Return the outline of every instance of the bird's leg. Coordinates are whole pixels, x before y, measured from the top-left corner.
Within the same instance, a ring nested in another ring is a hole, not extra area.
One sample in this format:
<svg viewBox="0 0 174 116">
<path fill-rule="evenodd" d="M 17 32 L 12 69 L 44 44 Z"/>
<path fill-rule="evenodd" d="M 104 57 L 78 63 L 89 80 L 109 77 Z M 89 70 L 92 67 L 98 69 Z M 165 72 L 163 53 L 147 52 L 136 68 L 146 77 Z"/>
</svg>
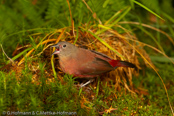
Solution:
<svg viewBox="0 0 174 116">
<path fill-rule="evenodd" d="M 90 80 L 83 84 L 83 82 L 80 86 L 81 88 L 89 84 L 94 81 L 94 79 L 90 79 Z"/>
</svg>

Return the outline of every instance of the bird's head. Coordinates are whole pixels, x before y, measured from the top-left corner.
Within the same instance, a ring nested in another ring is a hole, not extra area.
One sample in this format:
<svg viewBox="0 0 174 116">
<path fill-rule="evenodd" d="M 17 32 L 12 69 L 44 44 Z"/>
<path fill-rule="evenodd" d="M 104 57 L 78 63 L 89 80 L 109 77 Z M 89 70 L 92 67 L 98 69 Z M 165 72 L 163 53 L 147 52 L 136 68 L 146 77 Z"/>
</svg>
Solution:
<svg viewBox="0 0 174 116">
<path fill-rule="evenodd" d="M 52 54 L 52 55 L 57 54 L 59 56 L 70 56 L 79 48 L 74 45 L 70 43 L 63 41 L 62 42 L 58 42 L 58 43 L 50 47 L 55 47 L 56 49 Z"/>
</svg>

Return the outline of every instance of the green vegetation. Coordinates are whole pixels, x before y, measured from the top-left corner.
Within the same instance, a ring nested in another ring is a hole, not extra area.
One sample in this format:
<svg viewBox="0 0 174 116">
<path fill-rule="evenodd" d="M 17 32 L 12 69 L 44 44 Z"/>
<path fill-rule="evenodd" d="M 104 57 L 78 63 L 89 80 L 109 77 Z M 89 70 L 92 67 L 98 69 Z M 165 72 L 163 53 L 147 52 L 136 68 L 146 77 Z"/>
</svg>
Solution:
<svg viewBox="0 0 174 116">
<path fill-rule="evenodd" d="M 156 72 L 158 72 L 167 88 L 168 96 L 172 107 L 174 110 L 174 72 L 173 68 L 174 64 L 174 33 L 173 29 L 174 19 L 174 6 L 172 6 L 172 0 L 165 1 L 165 0 L 103 0 L 98 1 L 94 0 L 87 1 L 81 0 L 48 0 L 44 1 L 40 0 L 18 0 L 14 1 L 0 0 L 0 43 L 4 50 L 0 49 L 0 113 L 9 111 L 32 112 L 42 111 L 65 112 L 75 112 L 75 115 L 116 115 L 172 115 L 172 110 L 169 104 L 167 96 L 162 82 Z M 138 76 L 133 75 L 132 81 L 128 81 L 128 85 L 132 92 L 128 91 L 123 85 L 119 85 L 121 89 L 115 88 L 115 82 L 109 81 L 104 83 L 101 79 L 97 78 L 94 83 L 83 88 L 79 88 L 78 84 L 82 81 L 69 75 L 63 73 L 57 68 L 58 64 L 51 57 L 51 51 L 49 46 L 59 40 L 68 37 L 68 39 L 74 42 L 85 41 L 91 41 L 89 42 L 99 41 L 120 57 L 126 59 L 124 55 L 110 46 L 110 44 L 105 42 L 102 37 L 108 36 L 108 32 L 114 33 L 117 37 L 134 46 L 133 42 L 140 46 L 138 50 L 142 49 L 146 51 L 146 54 L 142 52 L 136 54 L 136 59 L 138 57 L 141 69 Z M 13 63 L 6 57 L 5 53 L 14 61 Z M 90 40 L 80 39 L 84 36 Z M 125 39 L 126 35 L 130 37 L 129 40 Z M 67 36 L 62 33 L 68 33 Z M 73 36 L 73 28 L 75 33 Z M 151 66 L 147 65 L 150 62 Z M 132 82 L 133 86 L 129 83 Z"/>
</svg>

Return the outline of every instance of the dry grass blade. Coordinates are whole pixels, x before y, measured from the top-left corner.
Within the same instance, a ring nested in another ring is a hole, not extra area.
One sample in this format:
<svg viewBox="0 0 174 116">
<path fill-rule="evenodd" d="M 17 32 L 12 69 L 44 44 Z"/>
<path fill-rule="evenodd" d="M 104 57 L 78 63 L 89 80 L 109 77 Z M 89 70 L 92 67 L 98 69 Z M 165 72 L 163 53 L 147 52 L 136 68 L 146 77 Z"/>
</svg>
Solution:
<svg viewBox="0 0 174 116">
<path fill-rule="evenodd" d="M 130 31 L 124 28 L 120 25 L 117 25 L 117 27 L 119 27 L 125 31 L 128 35 L 128 38 L 125 39 L 127 39 L 138 43 L 142 45 L 142 46 L 146 46 L 153 49 L 154 50 L 163 55 L 167 58 L 174 64 L 174 61 L 163 52 L 156 48 L 148 44 L 138 41 L 138 40 L 134 35 L 133 37 L 130 33 L 132 32 L 128 32 Z M 132 40 L 132 38 L 133 38 L 133 39 Z"/>
<path fill-rule="evenodd" d="M 32 49 L 19 61 L 18 66 L 22 64 L 24 62 L 25 58 L 25 57 L 29 57 L 29 56 L 35 49 L 34 48 Z M 50 42 L 55 41 L 55 39 L 52 39 L 44 41 L 43 42 L 38 44 L 36 47 L 37 49 L 42 43 L 42 45 L 47 43 Z"/>
<path fill-rule="evenodd" d="M 2 44 L 0 44 L 2 50 L 6 57 L 10 60 L 12 64 L 15 64 L 13 60 L 9 57 L 8 56 L 4 50 Z"/>
<path fill-rule="evenodd" d="M 152 26 L 145 24 L 137 22 L 129 22 L 125 21 L 123 22 L 119 22 L 119 24 L 128 24 L 141 25 L 148 28 L 152 29 L 161 33 L 165 35 L 172 43 L 174 46 L 174 42 L 172 38 L 165 32 Z"/>
<path fill-rule="evenodd" d="M 55 33 L 60 32 L 62 33 L 63 32 L 63 34 L 66 28 L 59 29 L 54 31 L 53 33 L 51 34 L 50 33 L 45 36 L 39 44 L 37 44 L 36 49 L 38 48 L 39 46 L 41 46 L 41 45 L 46 45 L 48 42 L 52 42 L 55 41 L 55 39 L 49 39 L 51 36 L 54 35 Z M 18 66 L 21 65 L 24 62 L 25 59 L 25 57 L 29 57 L 31 54 L 35 50 L 34 48 L 29 51 L 29 52 L 25 55 L 26 56 L 21 59 L 18 64 Z M 58 42 L 60 40 L 60 38 L 57 39 L 56 42 Z M 48 38 L 47 40 L 45 40 L 47 36 Z M 45 41 L 43 41 L 44 39 Z M 63 35 L 61 34 L 61 35 Z M 51 35 L 49 36 L 49 35 Z M 42 41 L 43 41 L 43 42 Z"/>
<path fill-rule="evenodd" d="M 70 14 L 71 22 L 72 32 L 72 34 L 75 38 L 74 26 L 74 22 L 72 16 L 71 8 L 70 7 L 69 0 L 67 0 L 68 5 Z"/>
<path fill-rule="evenodd" d="M 98 24 L 102 24 L 101 20 L 98 18 L 96 13 L 93 13 L 93 12 L 89 6 L 86 2 L 85 0 L 82 0 L 87 7 L 90 11 L 92 14 L 94 19 L 95 19 L 100 23 Z"/>
</svg>

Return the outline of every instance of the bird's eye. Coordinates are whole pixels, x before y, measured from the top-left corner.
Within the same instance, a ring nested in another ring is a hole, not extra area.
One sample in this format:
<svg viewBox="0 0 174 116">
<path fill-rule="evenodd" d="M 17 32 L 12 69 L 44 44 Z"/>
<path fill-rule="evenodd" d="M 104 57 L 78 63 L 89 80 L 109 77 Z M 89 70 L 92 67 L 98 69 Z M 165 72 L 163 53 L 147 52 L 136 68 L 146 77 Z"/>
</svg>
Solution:
<svg viewBox="0 0 174 116">
<path fill-rule="evenodd" d="M 63 45 L 64 49 L 66 46 L 67 45 Z"/>
</svg>

